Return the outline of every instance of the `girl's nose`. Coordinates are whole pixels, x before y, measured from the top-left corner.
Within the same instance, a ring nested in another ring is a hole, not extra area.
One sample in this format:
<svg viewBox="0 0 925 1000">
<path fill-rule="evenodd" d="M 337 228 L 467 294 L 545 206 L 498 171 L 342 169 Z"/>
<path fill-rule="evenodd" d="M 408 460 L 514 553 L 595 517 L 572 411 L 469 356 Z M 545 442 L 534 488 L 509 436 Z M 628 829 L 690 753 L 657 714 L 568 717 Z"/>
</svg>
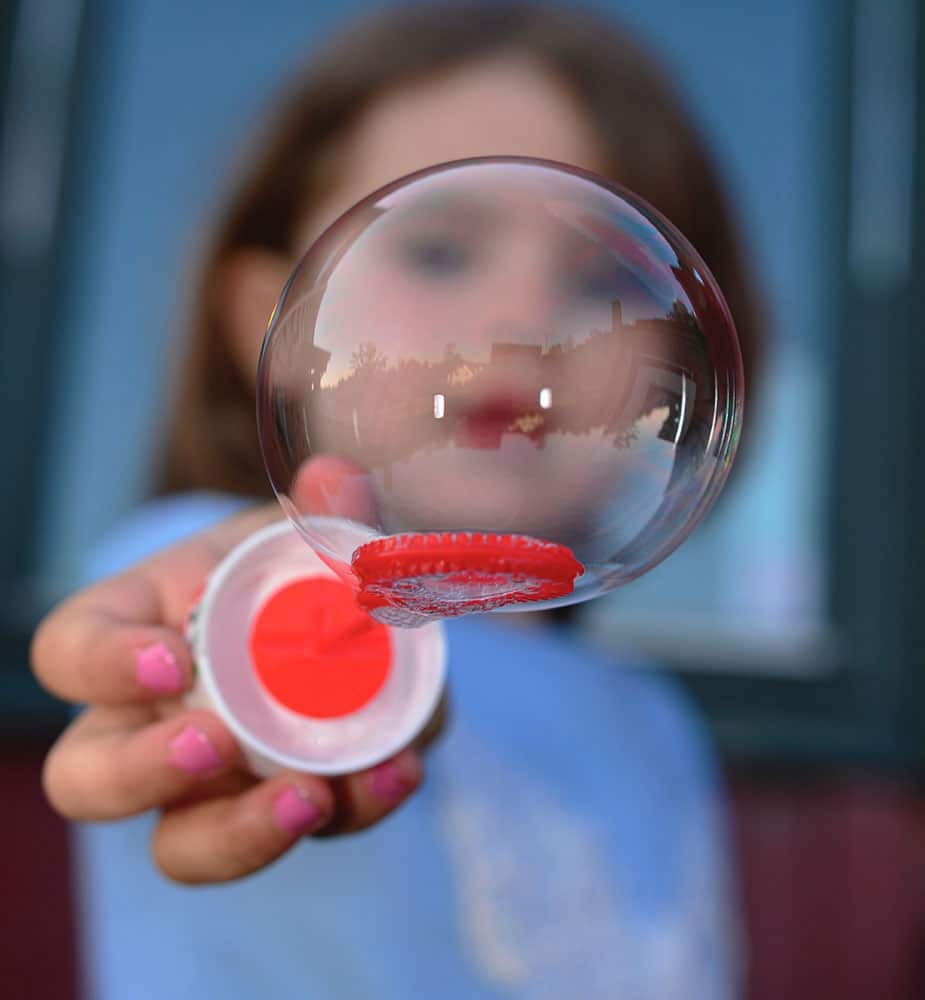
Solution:
<svg viewBox="0 0 925 1000">
<path fill-rule="evenodd" d="M 549 269 L 545 247 L 519 242 L 510 248 L 494 269 L 481 307 L 484 317 L 483 328 L 492 342 L 543 345 L 554 327 L 556 308 L 555 283 Z"/>
</svg>

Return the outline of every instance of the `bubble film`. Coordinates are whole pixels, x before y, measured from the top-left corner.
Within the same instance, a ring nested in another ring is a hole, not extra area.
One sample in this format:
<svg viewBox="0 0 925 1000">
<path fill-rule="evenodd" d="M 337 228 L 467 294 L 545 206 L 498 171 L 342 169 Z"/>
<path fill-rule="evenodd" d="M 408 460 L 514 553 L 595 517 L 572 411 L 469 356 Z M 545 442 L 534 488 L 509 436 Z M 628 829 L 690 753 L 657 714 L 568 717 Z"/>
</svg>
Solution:
<svg viewBox="0 0 925 1000">
<path fill-rule="evenodd" d="M 443 164 L 399 180 L 362 201 L 331 226 L 306 253 L 290 278 L 271 319 L 259 364 L 257 399 L 259 435 L 268 475 L 287 514 L 312 548 L 356 591 L 360 604 L 385 623 L 407 625 L 474 612 L 545 608 L 590 598 L 634 579 L 670 554 L 710 508 L 727 476 L 738 440 L 743 398 L 742 365 L 733 323 L 716 283 L 693 248 L 672 225 L 634 195 L 581 170 L 537 160 L 490 158 Z"/>
</svg>

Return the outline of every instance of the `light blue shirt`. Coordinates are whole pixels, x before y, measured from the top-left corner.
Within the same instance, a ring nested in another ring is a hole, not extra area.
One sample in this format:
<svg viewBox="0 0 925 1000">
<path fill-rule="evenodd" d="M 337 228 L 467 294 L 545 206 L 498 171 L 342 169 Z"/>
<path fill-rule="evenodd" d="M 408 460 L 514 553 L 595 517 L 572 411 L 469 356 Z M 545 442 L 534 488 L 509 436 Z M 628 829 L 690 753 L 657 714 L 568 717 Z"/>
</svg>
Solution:
<svg viewBox="0 0 925 1000">
<path fill-rule="evenodd" d="M 728 1000 L 740 996 L 741 964 L 719 778 L 702 727 L 670 679 L 637 665 L 619 663 L 545 628 L 519 630 L 489 616 L 448 622 L 450 723 L 442 739 L 427 753 L 425 784 L 402 808 L 368 832 L 329 840 L 305 839 L 271 867 L 234 884 L 192 888 L 175 885 L 159 874 L 148 854 L 154 814 L 114 823 L 74 826 L 87 1000 L 252 1000 L 507 1000 Z M 135 514 L 103 544 L 90 568 L 96 576 L 113 571 L 232 512 L 241 501 L 202 493 L 155 502 Z"/>
</svg>

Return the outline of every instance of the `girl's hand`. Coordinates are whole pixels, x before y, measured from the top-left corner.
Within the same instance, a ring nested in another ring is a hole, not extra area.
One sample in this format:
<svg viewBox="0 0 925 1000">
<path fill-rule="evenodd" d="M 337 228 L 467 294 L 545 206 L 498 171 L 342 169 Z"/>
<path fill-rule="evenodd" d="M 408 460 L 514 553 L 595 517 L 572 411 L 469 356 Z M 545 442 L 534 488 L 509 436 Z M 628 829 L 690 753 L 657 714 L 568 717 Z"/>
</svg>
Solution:
<svg viewBox="0 0 925 1000">
<path fill-rule="evenodd" d="M 64 817 L 82 821 L 114 820 L 158 808 L 161 814 L 151 843 L 156 866 L 170 879 L 189 884 L 220 882 L 243 877 L 275 861 L 306 833 L 337 834 L 364 829 L 384 818 L 415 790 L 423 777 L 418 750 L 440 729 L 438 718 L 415 746 L 369 770 L 330 780 L 294 771 L 259 780 L 244 770 L 241 754 L 228 728 L 210 711 L 185 709 L 180 699 L 192 684 L 192 660 L 184 635 L 184 622 L 200 587 L 214 566 L 241 540 L 280 516 L 276 505 L 250 511 L 176 545 L 122 573 L 79 592 L 52 611 L 41 624 L 32 642 L 32 667 L 41 684 L 61 699 L 89 705 L 55 742 L 44 764 L 43 785 L 49 801 Z"/>
</svg>

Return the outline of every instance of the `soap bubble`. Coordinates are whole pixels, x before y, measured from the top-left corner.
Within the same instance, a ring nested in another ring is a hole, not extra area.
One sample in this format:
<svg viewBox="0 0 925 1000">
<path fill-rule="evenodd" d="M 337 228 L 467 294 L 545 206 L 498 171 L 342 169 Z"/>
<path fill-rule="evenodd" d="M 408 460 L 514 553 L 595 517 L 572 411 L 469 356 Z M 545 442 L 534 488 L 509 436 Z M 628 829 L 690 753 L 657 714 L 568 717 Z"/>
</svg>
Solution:
<svg viewBox="0 0 925 1000">
<path fill-rule="evenodd" d="M 290 278 L 271 319 L 261 355 L 257 396 L 259 437 L 269 477 L 286 513 L 314 550 L 357 591 L 359 602 L 380 620 L 406 626 L 471 612 L 544 608 L 587 599 L 631 580 L 664 559 L 680 544 L 713 503 L 729 471 L 741 425 L 743 386 L 741 359 L 732 319 L 712 275 L 682 235 L 638 197 L 584 171 L 540 160 L 496 157 L 441 164 L 377 190 L 337 220 L 306 253 Z"/>
</svg>

